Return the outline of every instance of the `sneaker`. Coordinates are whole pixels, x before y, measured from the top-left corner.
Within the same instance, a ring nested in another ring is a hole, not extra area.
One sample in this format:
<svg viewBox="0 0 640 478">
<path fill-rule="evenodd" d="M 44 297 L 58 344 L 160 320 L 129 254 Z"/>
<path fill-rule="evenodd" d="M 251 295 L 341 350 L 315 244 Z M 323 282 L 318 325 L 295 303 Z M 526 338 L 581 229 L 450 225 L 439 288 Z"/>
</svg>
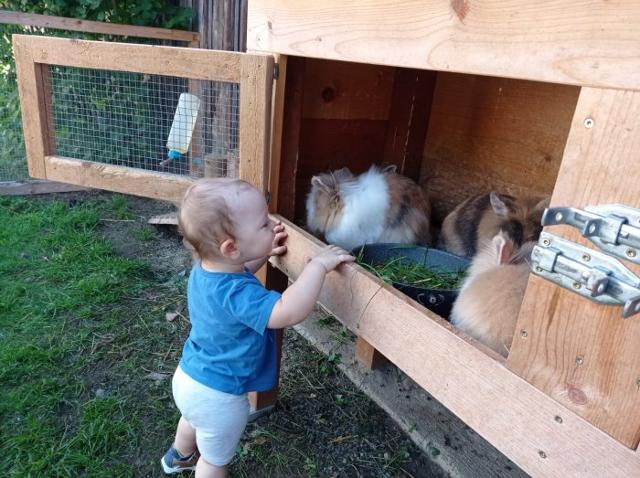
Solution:
<svg viewBox="0 0 640 478">
<path fill-rule="evenodd" d="M 181 456 L 177 450 L 172 445 L 162 458 L 161 463 L 163 469 L 166 474 L 173 474 L 191 470 L 195 470 L 197 462 L 200 456 L 198 449 L 191 454 L 186 456 Z"/>
</svg>

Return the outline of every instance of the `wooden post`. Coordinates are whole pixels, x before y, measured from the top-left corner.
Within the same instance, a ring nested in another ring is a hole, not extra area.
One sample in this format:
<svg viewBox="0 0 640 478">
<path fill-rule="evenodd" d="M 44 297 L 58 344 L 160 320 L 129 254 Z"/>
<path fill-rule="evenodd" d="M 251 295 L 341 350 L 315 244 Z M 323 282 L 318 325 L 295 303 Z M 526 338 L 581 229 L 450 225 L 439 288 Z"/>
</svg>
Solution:
<svg viewBox="0 0 640 478">
<path fill-rule="evenodd" d="M 386 362 L 386 358 L 367 341 L 361 337 L 357 337 L 356 344 L 356 358 L 362 365 L 370 369 L 376 369 L 380 367 Z"/>
</svg>

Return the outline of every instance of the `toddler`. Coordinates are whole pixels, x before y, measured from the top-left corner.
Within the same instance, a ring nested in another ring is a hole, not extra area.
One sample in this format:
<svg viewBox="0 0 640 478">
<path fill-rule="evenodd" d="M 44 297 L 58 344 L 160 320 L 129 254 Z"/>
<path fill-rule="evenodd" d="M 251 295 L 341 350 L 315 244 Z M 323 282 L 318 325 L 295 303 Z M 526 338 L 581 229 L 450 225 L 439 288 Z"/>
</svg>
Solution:
<svg viewBox="0 0 640 478">
<path fill-rule="evenodd" d="M 169 474 L 195 469 L 196 478 L 227 477 L 228 468 L 247 423 L 249 412 L 248 391 L 269 391 L 275 384 L 277 371 L 275 329 L 292 326 L 303 321 L 311 312 L 318 297 L 325 275 L 344 262 L 350 262 L 355 259 L 341 248 L 329 246 L 307 264 L 300 276 L 283 294 L 267 290 L 253 275 L 270 256 L 286 253 L 284 225 L 270 220 L 265 199 L 260 192 L 244 181 L 232 179 L 206 178 L 196 182 L 186 190 L 179 214 L 179 225 L 186 246 L 193 252 L 195 261 L 189 278 L 187 296 L 191 330 L 172 383 L 174 400 L 181 413 L 174 442 L 161 460 L 164 471 Z"/>
</svg>

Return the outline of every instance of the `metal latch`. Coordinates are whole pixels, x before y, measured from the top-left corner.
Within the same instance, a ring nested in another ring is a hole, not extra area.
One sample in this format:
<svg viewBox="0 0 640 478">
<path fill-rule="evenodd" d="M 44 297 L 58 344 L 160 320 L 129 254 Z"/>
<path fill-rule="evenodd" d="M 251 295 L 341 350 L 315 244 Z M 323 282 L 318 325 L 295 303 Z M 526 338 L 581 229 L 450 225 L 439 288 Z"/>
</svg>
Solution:
<svg viewBox="0 0 640 478">
<path fill-rule="evenodd" d="M 550 208 L 546 209 L 542 218 L 542 225 L 547 226 L 563 224 L 572 226 L 580 230 L 583 236 L 596 244 L 601 250 L 636 263 L 640 265 L 640 210 L 619 204 L 588 206 L 585 210 L 574 208 L 564 207 Z"/>
<path fill-rule="evenodd" d="M 640 279 L 617 260 L 603 253 L 593 250 L 543 231 L 537 244 L 532 251 L 531 260 L 531 269 L 533 273 L 572 291 L 599 303 L 613 305 L 623 305 L 622 317 L 627 318 L 640 312 Z"/>
</svg>

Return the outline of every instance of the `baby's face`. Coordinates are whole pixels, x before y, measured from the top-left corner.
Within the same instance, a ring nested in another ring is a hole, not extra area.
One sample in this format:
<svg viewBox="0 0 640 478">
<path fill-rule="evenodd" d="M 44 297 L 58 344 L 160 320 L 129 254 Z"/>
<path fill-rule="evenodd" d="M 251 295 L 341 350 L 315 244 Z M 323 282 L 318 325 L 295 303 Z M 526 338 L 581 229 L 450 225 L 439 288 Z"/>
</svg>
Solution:
<svg viewBox="0 0 640 478">
<path fill-rule="evenodd" d="M 268 218 L 268 208 L 263 195 L 256 190 L 241 190 L 234 198 L 230 198 L 232 203 L 233 217 L 235 225 L 234 232 L 237 247 L 240 252 L 244 262 L 264 257 L 269 254 L 272 248 L 274 223 Z"/>
</svg>

